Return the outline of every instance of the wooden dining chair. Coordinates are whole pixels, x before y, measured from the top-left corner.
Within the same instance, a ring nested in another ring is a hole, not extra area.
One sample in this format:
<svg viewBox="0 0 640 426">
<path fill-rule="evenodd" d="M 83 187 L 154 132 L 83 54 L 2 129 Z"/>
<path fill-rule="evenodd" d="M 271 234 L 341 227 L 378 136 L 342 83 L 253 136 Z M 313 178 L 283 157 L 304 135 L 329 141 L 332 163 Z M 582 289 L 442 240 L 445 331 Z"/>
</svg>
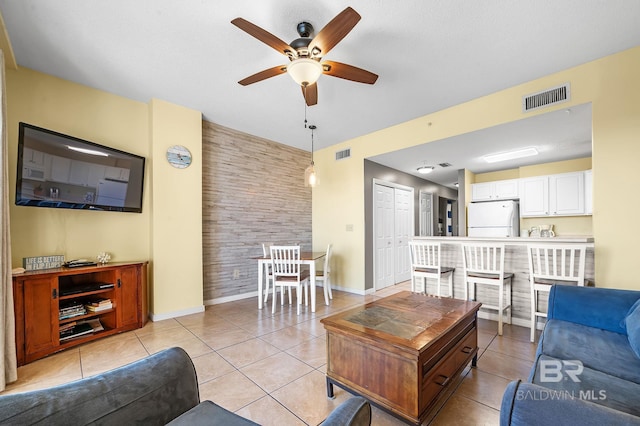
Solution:
<svg viewBox="0 0 640 426">
<path fill-rule="evenodd" d="M 538 319 L 547 317 L 546 311 L 542 310 L 543 303 L 539 300 L 541 292 L 548 294 L 553 284 L 584 286 L 585 282 L 586 244 L 528 244 L 527 249 L 529 266 L 531 303 L 531 328 L 530 341 L 534 343 Z"/>
<path fill-rule="evenodd" d="M 279 287 L 281 294 L 281 306 L 284 306 L 284 290 L 288 289 L 290 293 L 292 288 L 296 288 L 297 308 L 297 313 L 299 316 L 301 309 L 303 287 L 305 292 L 305 305 L 308 305 L 309 270 L 301 270 L 300 253 L 300 246 L 270 246 L 270 253 L 273 278 L 273 288 L 272 313 L 275 313 L 276 291 Z M 291 293 L 289 300 L 291 305 Z"/>
</svg>

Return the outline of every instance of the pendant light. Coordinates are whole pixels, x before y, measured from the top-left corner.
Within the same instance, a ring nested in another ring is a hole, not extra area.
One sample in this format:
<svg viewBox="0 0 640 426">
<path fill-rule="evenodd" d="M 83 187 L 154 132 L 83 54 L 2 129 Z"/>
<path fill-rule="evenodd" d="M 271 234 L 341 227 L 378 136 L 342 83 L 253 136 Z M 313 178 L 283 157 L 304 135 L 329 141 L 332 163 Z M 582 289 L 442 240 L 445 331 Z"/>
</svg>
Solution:
<svg viewBox="0 0 640 426">
<path fill-rule="evenodd" d="M 309 129 L 311 129 L 311 163 L 305 170 L 304 180 L 305 182 L 305 187 L 315 187 L 318 183 L 316 172 L 314 166 L 313 156 L 314 146 L 314 131 L 317 127 L 314 125 L 308 125 Z"/>
</svg>

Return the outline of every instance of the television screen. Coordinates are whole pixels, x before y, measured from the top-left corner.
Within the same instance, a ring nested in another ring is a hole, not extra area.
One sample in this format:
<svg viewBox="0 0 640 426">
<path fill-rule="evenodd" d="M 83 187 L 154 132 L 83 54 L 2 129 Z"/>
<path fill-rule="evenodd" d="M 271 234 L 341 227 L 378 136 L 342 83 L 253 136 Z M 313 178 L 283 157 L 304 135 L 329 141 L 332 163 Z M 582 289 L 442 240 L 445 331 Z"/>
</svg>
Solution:
<svg viewBox="0 0 640 426">
<path fill-rule="evenodd" d="M 18 156 L 16 190 L 16 205 L 56 208 L 83 209 L 141 213 L 145 158 L 143 157 L 21 122 L 19 126 Z"/>
</svg>

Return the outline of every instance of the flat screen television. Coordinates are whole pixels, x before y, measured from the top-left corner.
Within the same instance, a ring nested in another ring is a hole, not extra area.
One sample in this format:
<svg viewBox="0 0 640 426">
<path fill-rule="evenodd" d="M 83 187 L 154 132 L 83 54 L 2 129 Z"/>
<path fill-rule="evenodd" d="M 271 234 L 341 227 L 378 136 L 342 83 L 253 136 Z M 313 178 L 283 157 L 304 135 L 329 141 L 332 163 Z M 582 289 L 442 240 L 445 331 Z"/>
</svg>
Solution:
<svg viewBox="0 0 640 426">
<path fill-rule="evenodd" d="M 60 133 L 21 122 L 19 128 L 16 192 L 16 205 L 55 208 L 79 209 L 141 213 L 142 209 L 145 158 L 140 156 Z"/>
</svg>

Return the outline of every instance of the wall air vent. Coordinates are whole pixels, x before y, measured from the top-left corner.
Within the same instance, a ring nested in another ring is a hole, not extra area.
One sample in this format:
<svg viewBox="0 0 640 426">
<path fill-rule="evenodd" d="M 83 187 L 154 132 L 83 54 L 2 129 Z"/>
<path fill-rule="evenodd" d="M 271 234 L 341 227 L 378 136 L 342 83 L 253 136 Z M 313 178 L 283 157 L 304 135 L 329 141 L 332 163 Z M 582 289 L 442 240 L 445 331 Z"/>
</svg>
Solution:
<svg viewBox="0 0 640 426">
<path fill-rule="evenodd" d="M 443 163 L 439 163 L 438 165 L 443 168 L 449 167 L 453 166 L 450 163 L 444 162 Z"/>
<path fill-rule="evenodd" d="M 564 83 L 566 84 L 528 95 L 522 97 L 522 104 L 523 112 L 526 112 L 538 109 L 552 105 L 568 101 L 570 100 L 570 83 Z"/>
<path fill-rule="evenodd" d="M 343 150 L 335 152 L 335 157 L 336 161 L 348 158 L 351 156 L 350 149 L 351 148 L 348 148 Z"/>
</svg>

